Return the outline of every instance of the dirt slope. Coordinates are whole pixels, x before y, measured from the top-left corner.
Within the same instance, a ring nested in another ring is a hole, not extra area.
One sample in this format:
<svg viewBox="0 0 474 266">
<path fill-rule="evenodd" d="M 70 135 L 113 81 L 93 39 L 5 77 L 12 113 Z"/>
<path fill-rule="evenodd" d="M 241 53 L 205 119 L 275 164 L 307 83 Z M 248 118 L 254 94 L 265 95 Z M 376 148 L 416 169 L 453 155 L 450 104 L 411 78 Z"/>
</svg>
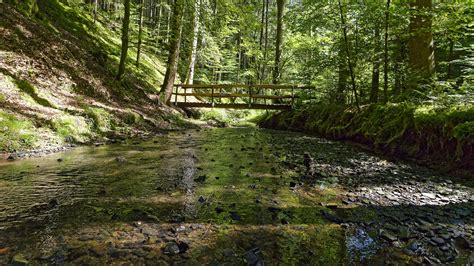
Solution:
<svg viewBox="0 0 474 266">
<path fill-rule="evenodd" d="M 114 77 L 118 63 L 120 40 L 119 28 L 117 22 L 109 21 L 99 15 L 99 22 L 94 24 L 92 18 L 82 9 L 72 7 L 57 1 L 38 0 L 39 12 L 32 16 L 25 15 L 9 4 L 0 4 L 0 153 L 64 145 L 70 142 L 86 142 L 118 135 L 130 135 L 162 129 L 175 128 L 180 121 L 172 110 L 162 105 L 156 95 L 164 70 L 161 60 L 145 52 L 140 68 L 135 67 L 132 60 L 136 52 L 131 48 L 127 65 L 127 73 L 123 81 L 117 81 Z"/>
</svg>

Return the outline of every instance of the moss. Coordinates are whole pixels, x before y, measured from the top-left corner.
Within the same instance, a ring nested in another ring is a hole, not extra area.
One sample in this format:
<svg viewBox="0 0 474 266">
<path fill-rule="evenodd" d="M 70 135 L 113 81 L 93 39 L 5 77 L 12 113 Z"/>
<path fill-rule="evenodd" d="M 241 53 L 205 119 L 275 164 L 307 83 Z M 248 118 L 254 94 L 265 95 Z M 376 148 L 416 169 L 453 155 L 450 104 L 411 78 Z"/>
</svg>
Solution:
<svg viewBox="0 0 474 266">
<path fill-rule="evenodd" d="M 101 108 L 91 107 L 86 107 L 84 108 L 85 114 L 85 116 L 91 120 L 92 127 L 96 132 L 101 133 L 105 133 L 115 129 L 116 127 L 113 117 L 110 113 L 105 110 Z"/>
<path fill-rule="evenodd" d="M 68 115 L 64 115 L 54 118 L 52 121 L 53 129 L 62 137 L 64 141 L 69 142 L 84 142 L 88 141 L 91 135 L 91 130 L 84 117 L 80 117 Z"/>
<path fill-rule="evenodd" d="M 31 84 L 28 81 L 24 80 L 14 80 L 14 82 L 20 90 L 29 95 L 37 103 L 43 106 L 53 108 L 57 108 L 52 104 L 46 99 L 39 96 L 37 89 Z"/>
<path fill-rule="evenodd" d="M 440 159 L 451 161 L 455 158 L 462 161 L 464 146 L 472 143 L 473 135 L 474 107 L 461 105 L 438 107 L 427 105 L 417 105 L 410 103 L 396 103 L 398 104 L 375 105 L 363 106 L 360 111 L 346 106 L 336 105 L 325 105 L 321 104 L 304 107 L 287 112 L 279 113 L 263 119 L 258 123 L 262 126 L 284 129 L 293 128 L 316 133 L 334 139 L 350 139 L 375 145 L 375 146 L 391 153 L 400 153 L 410 156 L 418 156 L 422 154 L 431 154 Z"/>
<path fill-rule="evenodd" d="M 14 115 L 4 112 L 0 112 L 0 148 L 2 151 L 11 152 L 32 147 L 36 143 L 35 131 L 33 125 L 30 121 L 16 118 Z"/>
<path fill-rule="evenodd" d="M 130 109 L 129 109 L 125 112 L 124 121 L 124 122 L 128 124 L 129 125 L 133 125 L 140 124 L 144 122 L 143 116 L 134 111 Z"/>
</svg>

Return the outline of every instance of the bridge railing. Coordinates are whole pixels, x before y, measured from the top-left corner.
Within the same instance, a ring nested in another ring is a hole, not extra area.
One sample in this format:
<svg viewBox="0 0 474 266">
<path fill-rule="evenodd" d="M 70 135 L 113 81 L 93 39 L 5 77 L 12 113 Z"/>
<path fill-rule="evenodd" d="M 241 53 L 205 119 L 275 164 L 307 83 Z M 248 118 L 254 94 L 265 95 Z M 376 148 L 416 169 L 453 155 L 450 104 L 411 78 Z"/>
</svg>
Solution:
<svg viewBox="0 0 474 266">
<path fill-rule="evenodd" d="M 306 89 L 311 88 L 307 86 L 287 85 L 261 84 L 256 85 L 242 84 L 195 84 L 191 85 L 185 84 L 174 84 L 175 89 L 173 93 L 174 99 L 174 104 L 179 106 L 198 107 L 212 107 L 235 108 L 275 109 L 287 109 L 291 108 L 298 97 L 297 90 Z M 221 103 L 224 98 L 231 99 L 231 103 Z M 193 97 L 201 101 L 188 101 L 188 97 Z M 240 99 L 245 103 L 235 103 L 236 99 Z M 178 95 L 182 101 L 178 101 Z M 269 104 L 267 100 L 271 100 Z M 206 99 L 206 101 L 201 100 Z"/>
</svg>

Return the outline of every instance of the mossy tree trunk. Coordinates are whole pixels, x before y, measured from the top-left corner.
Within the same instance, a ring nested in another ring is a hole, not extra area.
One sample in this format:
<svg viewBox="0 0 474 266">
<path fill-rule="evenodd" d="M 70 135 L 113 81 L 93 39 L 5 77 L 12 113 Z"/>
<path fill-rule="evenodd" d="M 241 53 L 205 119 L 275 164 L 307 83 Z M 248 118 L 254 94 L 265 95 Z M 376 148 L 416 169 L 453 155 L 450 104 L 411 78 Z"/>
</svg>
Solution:
<svg viewBox="0 0 474 266">
<path fill-rule="evenodd" d="M 165 74 L 163 84 L 161 89 L 160 94 L 164 96 L 164 100 L 168 105 L 170 102 L 172 93 L 177 73 L 178 64 L 180 52 L 180 47 L 182 32 L 182 21 L 184 10 L 184 0 L 176 0 L 173 7 L 172 28 L 169 50 L 166 73 Z"/>
<path fill-rule="evenodd" d="M 130 0 L 125 0 L 124 3 L 124 8 L 125 8 L 123 21 L 122 32 L 122 43 L 121 54 L 118 72 L 117 77 L 117 79 L 121 79 L 125 71 L 125 65 L 127 57 L 128 50 L 129 44 L 129 35 L 130 13 Z"/>
</svg>

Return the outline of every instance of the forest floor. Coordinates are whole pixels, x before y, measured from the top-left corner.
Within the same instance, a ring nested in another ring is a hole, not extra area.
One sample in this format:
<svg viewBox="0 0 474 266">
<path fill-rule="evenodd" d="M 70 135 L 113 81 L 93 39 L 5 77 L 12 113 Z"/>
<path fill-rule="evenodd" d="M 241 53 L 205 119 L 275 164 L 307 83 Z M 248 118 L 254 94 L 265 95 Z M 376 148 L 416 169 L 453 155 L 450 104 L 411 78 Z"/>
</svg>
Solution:
<svg viewBox="0 0 474 266">
<path fill-rule="evenodd" d="M 111 145 L 82 147 L 44 157 L 2 163 L 0 177 L 0 257 L 0 264 L 27 261 L 32 264 L 118 264 L 122 263 L 160 265 L 179 263 L 195 265 L 264 265 L 286 264 L 309 265 L 356 265 L 396 263 L 405 264 L 428 264 L 453 262 L 458 265 L 468 265 L 474 261 L 474 185 L 466 180 L 443 174 L 414 164 L 392 160 L 368 153 L 357 147 L 304 134 L 251 128 L 211 128 L 168 133 L 151 139 L 136 139 Z"/>
<path fill-rule="evenodd" d="M 0 4 L 0 86 L 0 152 L 5 153 L 23 151 L 31 152 L 16 154 L 20 156 L 42 154 L 49 151 L 56 151 L 71 144 L 101 142 L 126 136 L 134 136 L 172 129 L 185 128 L 187 123 L 179 118 L 176 111 L 161 104 L 156 96 L 165 68 L 159 56 L 146 50 L 142 53 L 141 66 L 136 68 L 133 58 L 137 51 L 132 47 L 130 51 L 126 74 L 122 81 L 116 81 L 115 76 L 120 53 L 119 25 L 100 16 L 98 22 L 94 24 L 92 17 L 81 9 L 72 9 L 56 1 L 52 1 L 40 6 L 40 12 L 34 16 L 26 16 L 7 4 Z"/>
</svg>

